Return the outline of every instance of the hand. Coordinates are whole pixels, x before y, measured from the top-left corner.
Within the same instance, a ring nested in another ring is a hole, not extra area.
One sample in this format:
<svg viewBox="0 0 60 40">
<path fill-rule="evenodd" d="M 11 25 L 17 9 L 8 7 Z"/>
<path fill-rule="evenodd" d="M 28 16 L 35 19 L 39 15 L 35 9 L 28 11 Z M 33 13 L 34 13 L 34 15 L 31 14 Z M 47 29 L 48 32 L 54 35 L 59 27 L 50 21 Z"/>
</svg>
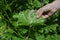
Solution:
<svg viewBox="0 0 60 40">
<path fill-rule="evenodd" d="M 51 3 L 46 5 L 38 10 L 37 9 L 36 15 L 37 13 L 37 18 L 39 18 L 41 16 L 46 19 L 47 18 L 48 18 L 52 15 L 58 10 L 60 9 L 60 0 L 57 0 Z"/>
</svg>

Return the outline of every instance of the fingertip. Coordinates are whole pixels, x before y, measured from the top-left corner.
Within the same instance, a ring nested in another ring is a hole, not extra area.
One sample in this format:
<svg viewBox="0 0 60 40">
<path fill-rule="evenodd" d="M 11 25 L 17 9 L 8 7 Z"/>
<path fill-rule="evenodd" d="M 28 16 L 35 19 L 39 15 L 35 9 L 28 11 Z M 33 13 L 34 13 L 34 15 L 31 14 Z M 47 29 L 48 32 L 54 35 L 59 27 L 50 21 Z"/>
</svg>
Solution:
<svg viewBox="0 0 60 40">
<path fill-rule="evenodd" d="M 37 15 L 36 18 L 38 19 L 40 16 Z"/>
<path fill-rule="evenodd" d="M 37 19 L 40 18 L 41 14 L 42 15 L 43 12 L 40 8 L 36 13 L 37 17 L 36 15 Z"/>
<path fill-rule="evenodd" d="M 41 16 L 45 19 L 46 19 L 50 16 L 46 15 Z"/>
</svg>

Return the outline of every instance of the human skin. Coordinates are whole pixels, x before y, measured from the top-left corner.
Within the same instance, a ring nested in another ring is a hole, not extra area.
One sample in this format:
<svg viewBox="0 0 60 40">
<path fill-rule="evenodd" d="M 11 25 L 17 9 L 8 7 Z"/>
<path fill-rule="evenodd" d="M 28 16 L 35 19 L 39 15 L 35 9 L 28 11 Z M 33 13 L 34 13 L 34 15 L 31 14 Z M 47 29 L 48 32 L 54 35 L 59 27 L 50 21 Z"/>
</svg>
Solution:
<svg viewBox="0 0 60 40">
<path fill-rule="evenodd" d="M 57 0 L 53 1 L 53 2 L 48 4 L 37 10 L 36 15 L 37 13 L 37 18 L 40 18 L 41 16 L 45 19 L 50 17 L 52 15 L 58 10 L 60 9 L 60 0 Z M 45 11 L 46 13 L 43 15 L 43 14 Z"/>
</svg>

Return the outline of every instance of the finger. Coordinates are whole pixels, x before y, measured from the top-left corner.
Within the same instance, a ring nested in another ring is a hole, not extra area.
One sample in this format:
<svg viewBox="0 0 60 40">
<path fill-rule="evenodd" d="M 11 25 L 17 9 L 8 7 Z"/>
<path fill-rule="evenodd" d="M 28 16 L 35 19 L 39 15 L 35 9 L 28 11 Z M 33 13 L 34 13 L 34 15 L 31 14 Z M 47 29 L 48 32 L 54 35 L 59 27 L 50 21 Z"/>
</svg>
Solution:
<svg viewBox="0 0 60 40">
<path fill-rule="evenodd" d="M 44 17 L 45 19 L 49 17 L 54 14 L 57 10 L 58 9 L 52 9 L 47 15 L 43 15 L 43 19 Z"/>
<path fill-rule="evenodd" d="M 45 19 L 49 17 L 48 15 L 43 15 L 41 16 Z"/>
<path fill-rule="evenodd" d="M 44 10 L 40 9 L 35 13 L 37 14 L 37 18 L 38 18 L 42 15 L 43 11 Z"/>
</svg>

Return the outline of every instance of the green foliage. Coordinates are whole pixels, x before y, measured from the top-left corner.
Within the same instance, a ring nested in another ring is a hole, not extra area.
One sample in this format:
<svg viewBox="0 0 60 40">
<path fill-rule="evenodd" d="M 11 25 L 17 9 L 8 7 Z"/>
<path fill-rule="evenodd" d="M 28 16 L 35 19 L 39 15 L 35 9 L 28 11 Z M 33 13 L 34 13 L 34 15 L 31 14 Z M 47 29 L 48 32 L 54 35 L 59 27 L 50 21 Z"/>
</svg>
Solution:
<svg viewBox="0 0 60 40">
<path fill-rule="evenodd" d="M 29 11 L 31 10 L 26 11 L 28 10 L 21 12 L 18 14 L 13 15 L 13 18 L 17 20 L 16 22 L 15 20 L 16 23 L 13 22 L 13 24 L 16 24 L 17 22 L 17 25 L 30 25 L 30 26 L 34 24 L 43 24 L 44 22 L 44 20 L 42 18 L 38 19 L 36 18 L 36 14 L 35 16 L 34 10 Z"/>
<path fill-rule="evenodd" d="M 60 40 L 60 13 L 59 15 L 60 12 L 59 11 L 54 14 L 54 15 L 47 19 L 43 19 L 41 16 L 38 20 L 36 17 L 36 10 L 41 7 L 53 1 L 51 0 L 0 0 L 0 40 Z"/>
</svg>

